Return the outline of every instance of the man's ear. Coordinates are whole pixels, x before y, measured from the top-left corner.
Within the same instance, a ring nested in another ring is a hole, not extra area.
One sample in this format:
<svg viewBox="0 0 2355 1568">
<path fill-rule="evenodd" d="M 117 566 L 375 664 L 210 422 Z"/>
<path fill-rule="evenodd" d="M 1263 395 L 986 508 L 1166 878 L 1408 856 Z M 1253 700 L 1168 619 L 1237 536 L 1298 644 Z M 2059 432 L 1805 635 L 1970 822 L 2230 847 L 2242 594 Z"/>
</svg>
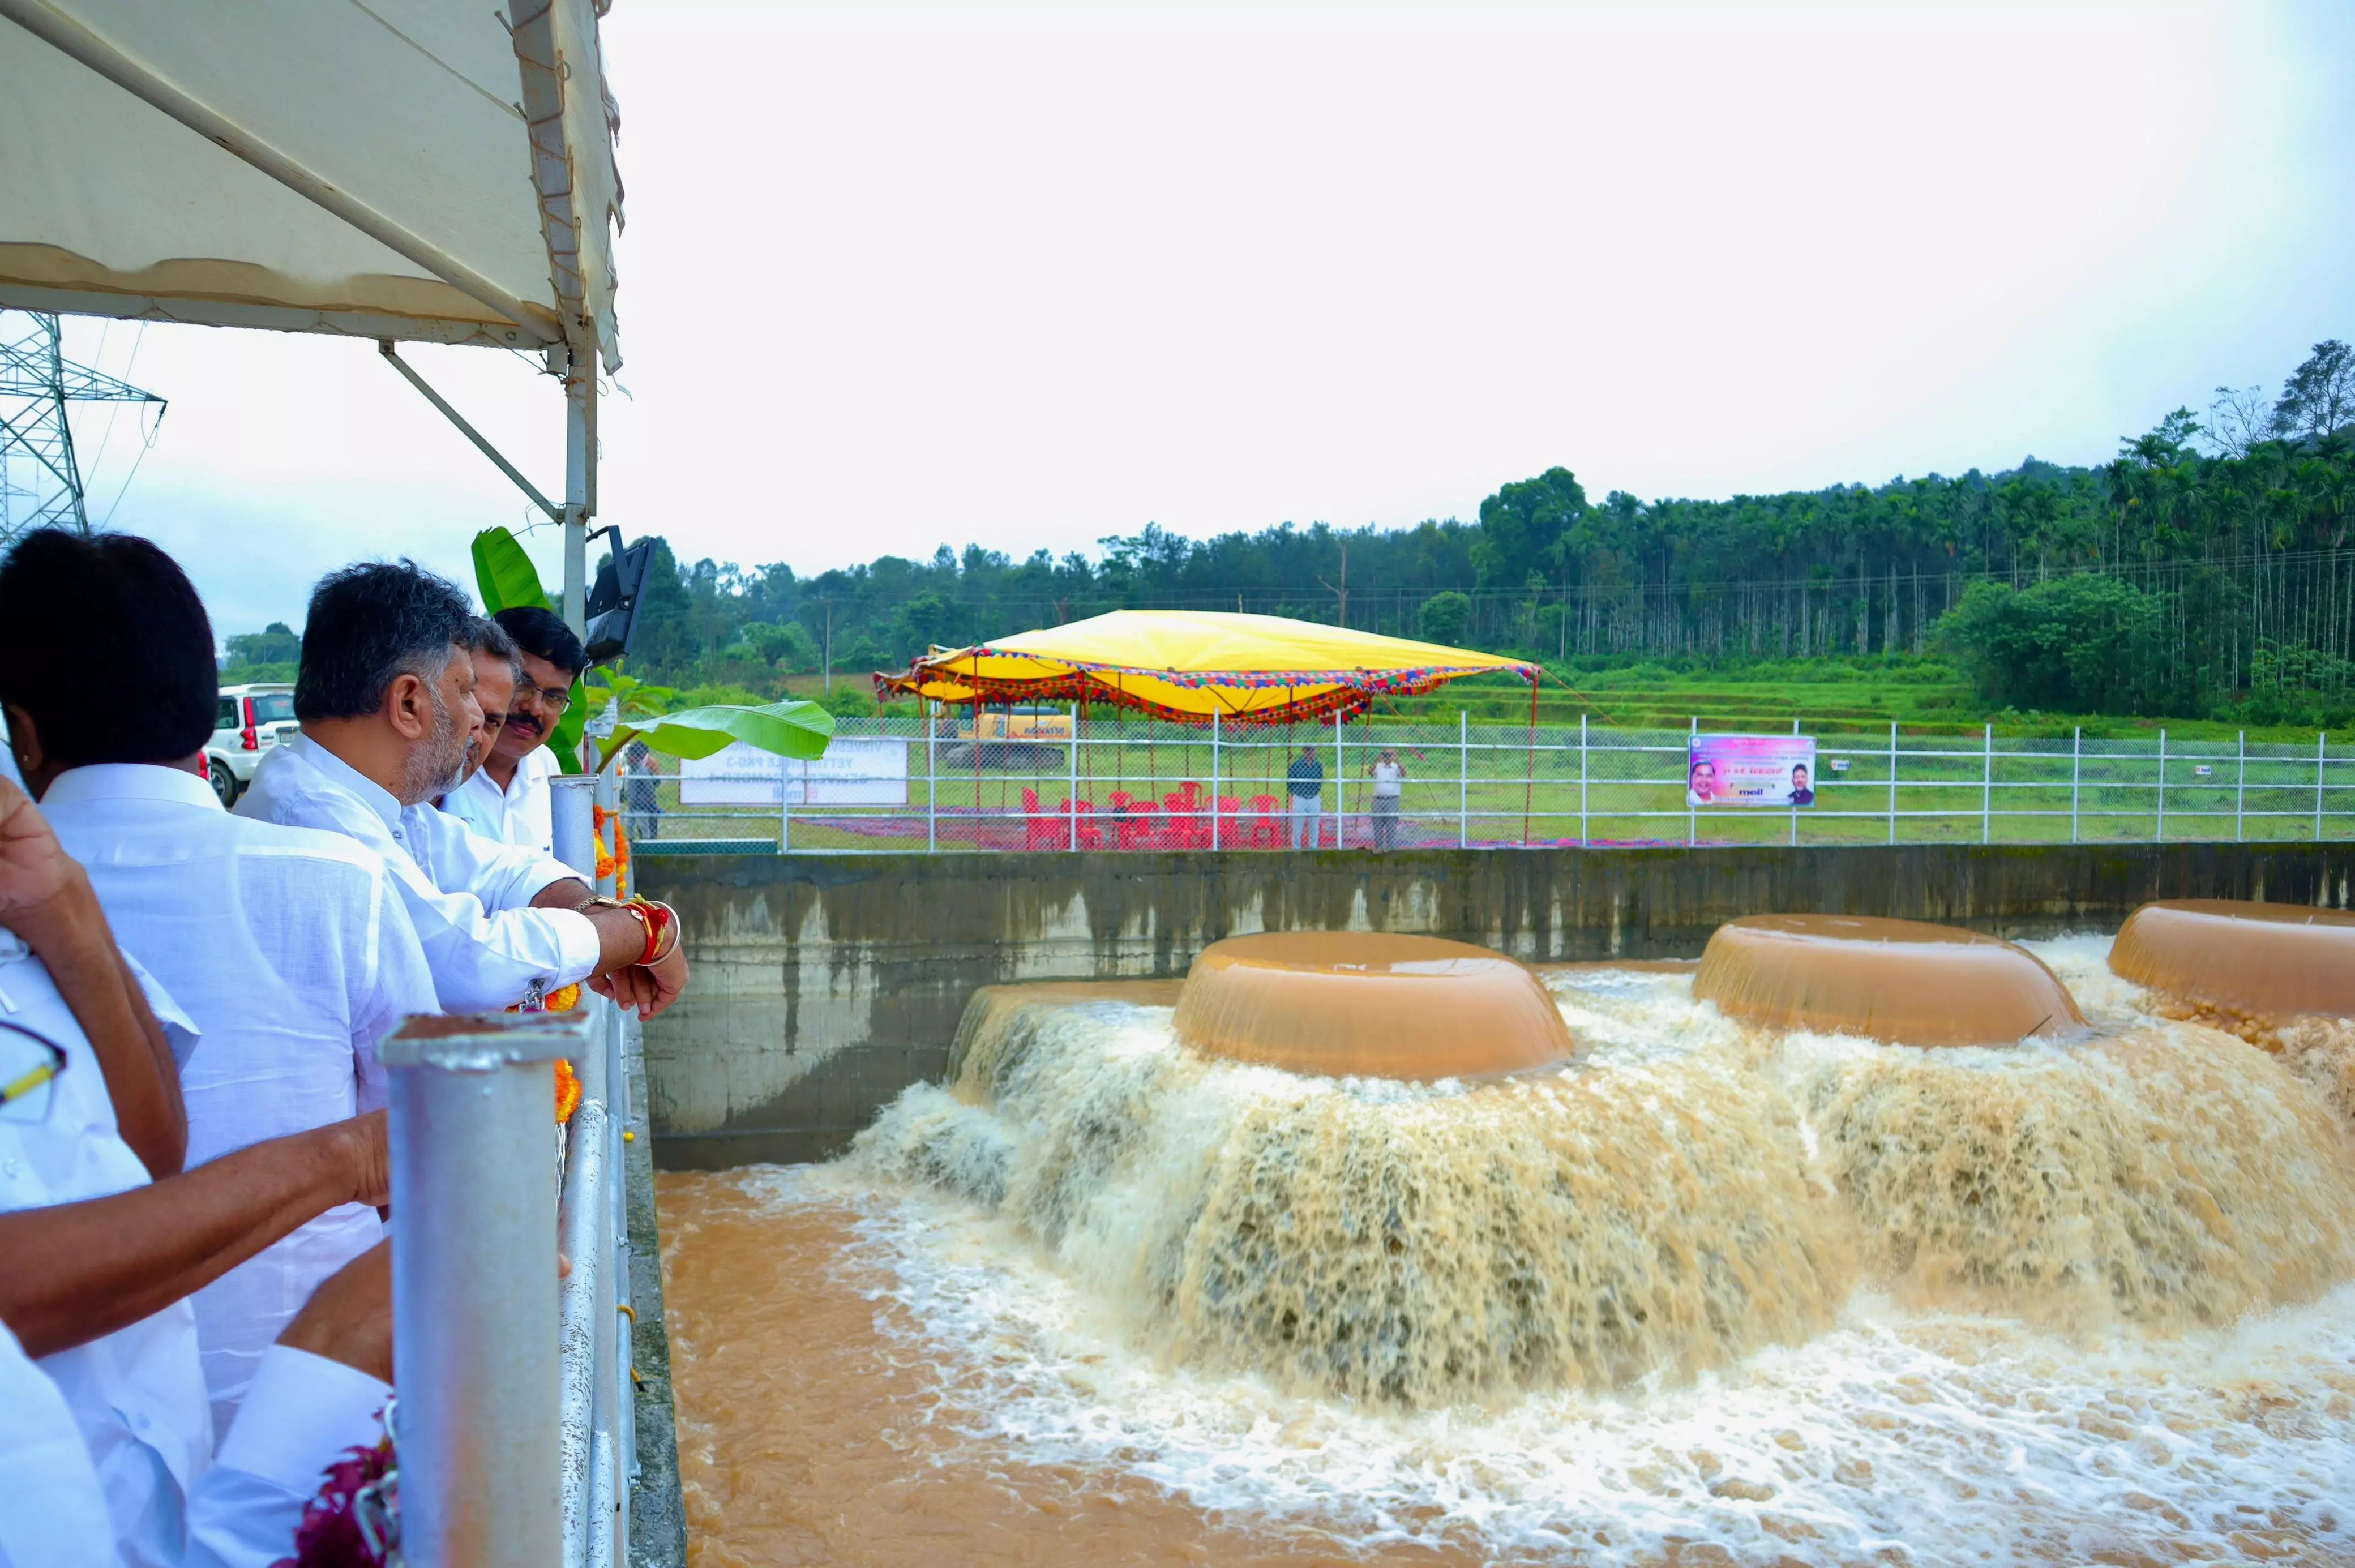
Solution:
<svg viewBox="0 0 2355 1568">
<path fill-rule="evenodd" d="M 388 724 L 405 740 L 417 741 L 432 735 L 433 725 L 433 705 L 431 693 L 423 678 L 413 673 L 404 672 L 395 676 L 388 687 L 381 712 Z"/>
<path fill-rule="evenodd" d="M 27 711 L 20 706 L 7 705 L 5 709 L 12 749 L 21 773 L 28 776 L 40 768 L 47 758 L 36 724 Z"/>
</svg>

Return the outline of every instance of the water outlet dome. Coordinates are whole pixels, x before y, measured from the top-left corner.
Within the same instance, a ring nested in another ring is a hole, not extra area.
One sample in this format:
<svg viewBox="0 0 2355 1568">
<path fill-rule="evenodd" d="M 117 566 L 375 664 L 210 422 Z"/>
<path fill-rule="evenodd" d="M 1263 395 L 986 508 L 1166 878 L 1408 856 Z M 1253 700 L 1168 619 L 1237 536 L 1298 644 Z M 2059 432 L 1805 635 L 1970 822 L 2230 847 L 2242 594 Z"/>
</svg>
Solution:
<svg viewBox="0 0 2355 1568">
<path fill-rule="evenodd" d="M 1814 914 L 1764 914 L 1737 918 L 1712 933 L 1696 977 L 1695 995 L 1738 1019 L 1772 1028 L 1832 1031 L 1919 1047 L 2006 1045 L 2033 1034 L 2082 1029 L 2085 1022 L 2064 986 L 2037 956 L 2007 941 L 1960 928 L 1898 919 Z"/>
<path fill-rule="evenodd" d="M 2145 903 L 2127 919 L 2112 947 L 2109 965 L 2119 976 L 2163 994 L 2244 1016 L 2355 1015 L 2355 913 L 2297 905 L 2218 900 L 2184 900 Z"/>
<path fill-rule="evenodd" d="M 1515 961 L 1478 946 L 1430 937 L 1369 933 L 1282 933 L 1233 937 L 1210 944 L 1193 962 L 1177 1005 L 1174 1025 L 1180 1040 L 1207 1054 L 1309 1074 L 1426 1080 L 1501 1074 L 1559 1063 L 1572 1057 L 1575 1044 L 1558 1008 L 1532 972 Z"/>
</svg>

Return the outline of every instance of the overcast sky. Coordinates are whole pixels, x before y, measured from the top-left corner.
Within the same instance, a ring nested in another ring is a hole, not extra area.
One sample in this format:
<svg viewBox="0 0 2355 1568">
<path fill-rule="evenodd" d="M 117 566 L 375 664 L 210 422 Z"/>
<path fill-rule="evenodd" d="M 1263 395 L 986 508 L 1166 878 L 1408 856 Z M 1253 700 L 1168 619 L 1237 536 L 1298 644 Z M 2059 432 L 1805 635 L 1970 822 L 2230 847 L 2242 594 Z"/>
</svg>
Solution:
<svg viewBox="0 0 2355 1568">
<path fill-rule="evenodd" d="M 816 570 L 948 544 L 1062 552 L 1154 522 L 1192 535 L 1291 521 L 1394 526 L 1474 513 L 1498 484 L 1565 464 L 1592 493 L 1712 496 L 2047 459 L 2088 464 L 2220 382 L 2275 384 L 2318 338 L 2355 334 L 2355 5 L 2287 4 L 1424 5 L 932 5 L 620 0 L 605 26 L 628 201 L 619 304 L 625 364 L 603 421 L 602 519 L 699 556 Z M 356 557 L 408 553 L 461 575 L 476 528 L 532 520 L 527 504 L 360 341 L 75 322 L 68 349 L 172 400 L 151 451 L 123 411 L 77 414 L 95 515 L 161 539 L 192 567 L 225 634 L 292 620 L 318 572 Z M 417 348 L 410 356 L 550 491 L 560 484 L 561 403 L 555 384 L 499 351 Z M 553 582 L 555 540 L 531 538 Z"/>
</svg>

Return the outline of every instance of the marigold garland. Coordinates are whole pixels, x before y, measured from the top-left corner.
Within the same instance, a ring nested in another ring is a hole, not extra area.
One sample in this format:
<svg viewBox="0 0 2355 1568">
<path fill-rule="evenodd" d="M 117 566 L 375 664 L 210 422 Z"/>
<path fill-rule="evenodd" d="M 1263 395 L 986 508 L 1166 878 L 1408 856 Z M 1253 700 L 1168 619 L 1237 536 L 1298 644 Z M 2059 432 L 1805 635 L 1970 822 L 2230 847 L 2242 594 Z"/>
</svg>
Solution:
<svg viewBox="0 0 2355 1568">
<path fill-rule="evenodd" d="M 568 1123 L 578 1108 L 581 1096 L 581 1085 L 569 1060 L 559 1058 L 555 1061 L 556 1121 L 559 1125 Z"/>
</svg>

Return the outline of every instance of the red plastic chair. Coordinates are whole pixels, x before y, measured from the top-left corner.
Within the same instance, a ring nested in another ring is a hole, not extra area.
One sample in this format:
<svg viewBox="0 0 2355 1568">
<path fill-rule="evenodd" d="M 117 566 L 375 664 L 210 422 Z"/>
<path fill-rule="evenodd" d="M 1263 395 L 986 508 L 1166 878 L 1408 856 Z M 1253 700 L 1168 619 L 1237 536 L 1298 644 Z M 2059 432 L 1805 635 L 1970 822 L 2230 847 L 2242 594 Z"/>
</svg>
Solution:
<svg viewBox="0 0 2355 1568">
<path fill-rule="evenodd" d="M 1040 800 L 1035 788 L 1026 787 L 1021 792 L 1024 812 L 1026 850 L 1053 850 L 1069 848 L 1070 840 L 1068 821 L 1060 816 L 1049 816 L 1042 811 Z"/>
<path fill-rule="evenodd" d="M 1075 806 L 1067 797 L 1059 808 L 1065 816 L 1067 825 L 1075 825 L 1081 848 L 1084 849 L 1102 848 L 1103 834 L 1093 819 L 1094 807 L 1092 802 L 1084 799 L 1078 801 Z"/>
<path fill-rule="evenodd" d="M 1252 848 L 1280 848 L 1284 844 L 1281 820 L 1276 816 L 1277 796 L 1260 795 L 1251 798 L 1252 816 L 1250 826 L 1250 844 Z"/>
<path fill-rule="evenodd" d="M 1156 845 L 1157 807 L 1152 801 L 1132 799 L 1127 807 L 1128 816 L 1119 824 L 1118 848 L 1122 849 L 1150 848 Z"/>
<path fill-rule="evenodd" d="M 1241 803 L 1239 797 L 1221 795 L 1216 800 L 1215 830 L 1215 846 L 1222 850 L 1243 847 L 1248 837 L 1246 826 L 1241 815 Z"/>
</svg>

